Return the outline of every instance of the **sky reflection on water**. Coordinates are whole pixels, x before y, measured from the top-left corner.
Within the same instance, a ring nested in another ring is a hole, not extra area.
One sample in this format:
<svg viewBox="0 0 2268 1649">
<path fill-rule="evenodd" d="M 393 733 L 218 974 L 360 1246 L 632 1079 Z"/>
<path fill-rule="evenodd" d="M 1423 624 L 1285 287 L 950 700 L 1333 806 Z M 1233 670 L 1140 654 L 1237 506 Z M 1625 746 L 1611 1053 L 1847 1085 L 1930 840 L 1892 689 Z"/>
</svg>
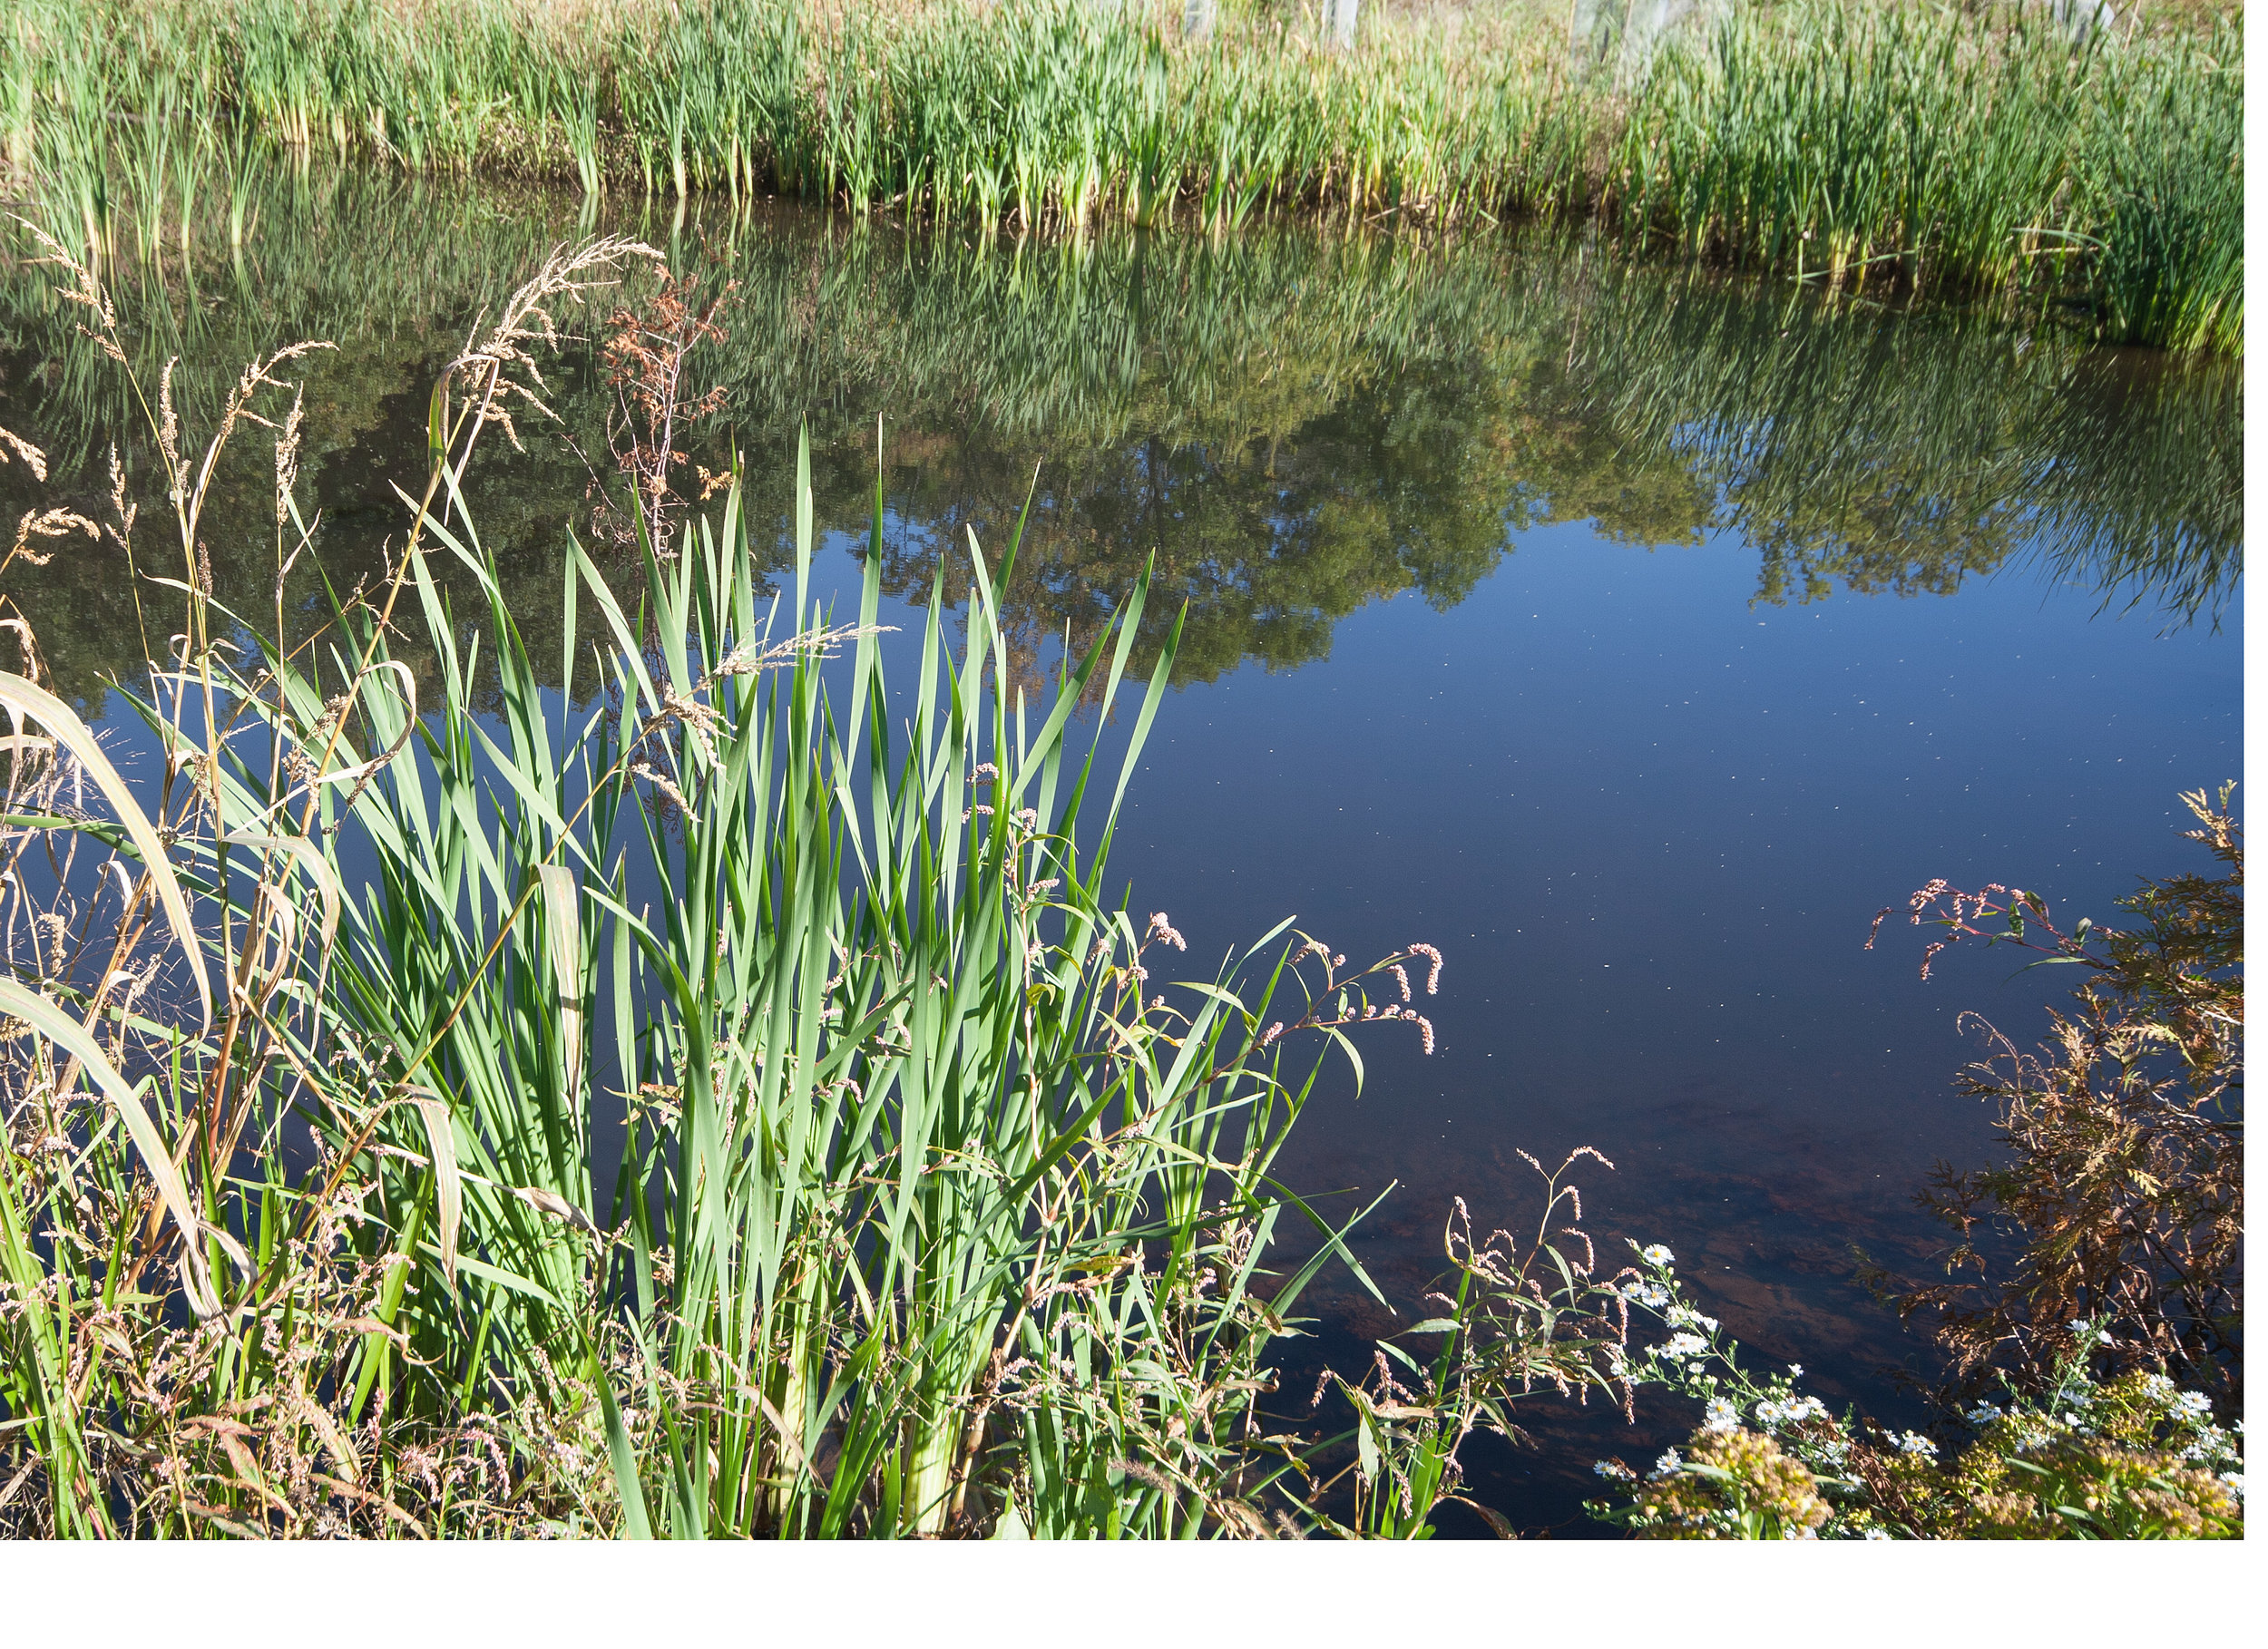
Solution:
<svg viewBox="0 0 2268 1649">
<path fill-rule="evenodd" d="M 784 506 L 795 417 L 812 415 L 821 524 L 839 533 L 818 571 L 855 600 L 847 540 L 872 496 L 875 415 L 885 415 L 888 586 L 910 624 L 943 564 L 948 601 L 965 589 L 965 531 L 996 552 L 1040 463 L 1035 520 L 1008 603 L 1030 668 L 1087 632 L 1155 554 L 1152 641 L 1188 600 L 1190 635 L 1129 799 L 1112 874 L 1188 935 L 1192 974 L 1289 916 L 1358 961 L 1424 939 L 1448 953 L 1432 1059 L 1398 1026 L 1365 1038 L 1366 1089 L 1326 1089 L 1283 1165 L 1295 1185 L 1370 1195 L 1401 1182 L 1359 1237 L 1390 1296 L 1413 1300 L 1436 1269 L 1451 1197 L 1487 1225 L 1532 1223 L 1538 1180 L 1519 1156 L 1595 1146 L 1618 1166 L 1579 1174 L 1594 1236 L 1668 1244 L 1725 1326 L 1762 1354 L 1802 1361 L 1826 1399 L 1897 1407 L 1883 1365 L 1923 1366 L 1922 1347 L 1850 1283 L 1853 1245 L 1918 1273 L 1934 1239 L 1910 1200 L 1933 1160 L 1983 1157 L 1989 1118 L 1950 1088 L 1972 1008 L 2028 1044 L 2068 978 L 1965 952 L 1919 982 L 1920 935 L 1894 920 L 1868 952 L 1869 919 L 1932 877 L 2038 888 L 2060 913 L 2104 920 L 2136 875 L 2191 868 L 2176 794 L 2241 774 L 2237 368 L 2104 356 L 1950 317 L 1839 313 L 1777 290 L 1598 269 L 1564 253 L 1302 239 L 970 252 L 787 222 L 748 230 L 727 256 L 747 289 L 740 346 L 722 366 L 758 510 Z M 307 498 L 328 514 L 318 558 L 345 584 L 399 527 L 386 485 L 421 462 L 424 394 L 461 320 L 557 227 L 544 213 L 464 208 L 473 274 L 441 244 L 395 249 L 401 278 L 381 280 L 363 239 L 270 228 L 279 317 L 239 323 L 222 300 L 180 310 L 202 376 L 224 381 L 261 327 L 360 328 L 315 379 Z M 63 356 L 67 326 L 19 263 L 0 289 L 0 423 L 54 447 L 64 492 L 107 493 L 95 458 L 122 430 L 116 400 Z M 581 524 L 580 471 L 546 447 L 524 461 L 492 454 L 471 493 L 540 659 L 552 658 L 562 535 Z M 82 557 L 15 577 L 65 688 L 88 704 L 138 656 L 121 570 Z M 1570 1517 L 1591 1449 L 1633 1445 L 1540 1411 L 1546 1451 L 1478 1466 L 1540 1522 Z M 215 535 L 215 576 L 242 610 L 264 610 L 273 541 L 240 521 L 269 486 L 255 450 Z M 1328 1291 L 1334 1357 L 1394 1326 L 1351 1285 Z M 572 358 L 560 378 L 568 429 L 591 444 L 599 390 Z M 325 220 L 376 230 L 387 205 L 355 198 Z M 1641 1435 L 1683 1430 L 1664 1409 Z"/>
<path fill-rule="evenodd" d="M 2136 876 L 2192 867 L 2177 793 L 2241 774 L 2241 642 L 2235 625 L 2166 629 L 2154 613 L 2103 616 L 2093 594 L 2019 573 L 1968 584 L 1958 598 L 1848 597 L 1784 610 L 1753 605 L 1755 551 L 1728 532 L 1696 549 L 1645 551 L 1566 524 L 1522 534 L 1497 571 L 1446 613 L 1406 599 L 1373 604 L 1339 624 L 1329 658 L 1285 673 L 1252 666 L 1170 695 L 1158 718 L 1113 854 L 1112 877 L 1189 936 L 1191 978 L 1287 915 L 1358 961 L 1425 939 L 1448 953 L 1431 1059 L 1397 1026 L 1364 1037 L 1365 1090 L 1325 1089 L 1282 1165 L 1291 1184 L 1342 1191 L 1345 1213 L 1400 1181 L 1357 1244 L 1390 1298 L 1411 1300 L 1441 1267 L 1441 1226 L 1456 1195 L 1486 1225 L 1531 1225 L 1539 1183 L 1519 1149 L 1555 1164 L 1577 1145 L 1597 1146 L 1618 1170 L 1580 1169 L 1589 1230 L 1605 1244 L 1667 1242 L 1710 1310 L 1759 1354 L 1804 1363 L 1822 1397 L 1902 1412 L 1886 1368 L 1927 1371 L 1925 1347 L 1850 1282 L 1856 1246 L 1908 1274 L 1926 1275 L 1937 1234 L 1910 1200 L 1936 1159 L 1974 1164 L 1989 1155 L 1989 1114 L 1950 1079 L 1980 1049 L 1955 1025 L 1971 1009 L 2028 1045 L 2071 981 L 2059 969 L 2011 977 L 2024 957 L 1967 949 L 1917 979 L 1924 936 L 1895 916 L 1866 951 L 1870 918 L 1932 877 L 2038 888 L 2062 918 L 2106 919 Z M 1571 1516 L 1592 1449 L 1631 1441 L 1591 1424 L 1518 1468 L 1537 1522 Z M 1384 1334 L 1396 1326 L 1351 1283 L 1319 1293 L 1351 1332 Z"/>
</svg>

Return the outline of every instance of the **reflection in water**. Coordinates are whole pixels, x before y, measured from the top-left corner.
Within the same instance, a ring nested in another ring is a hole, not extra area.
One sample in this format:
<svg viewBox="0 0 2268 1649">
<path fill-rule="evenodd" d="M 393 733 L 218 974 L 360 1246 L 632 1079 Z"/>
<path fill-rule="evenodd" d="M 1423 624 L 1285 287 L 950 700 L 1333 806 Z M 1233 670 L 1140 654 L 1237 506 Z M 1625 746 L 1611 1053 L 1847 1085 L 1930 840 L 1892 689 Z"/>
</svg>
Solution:
<svg viewBox="0 0 2268 1649">
<path fill-rule="evenodd" d="M 1335 624 L 1368 601 L 1411 590 L 1439 610 L 1460 603 L 1527 527 L 1587 519 L 1613 542 L 1679 546 L 1729 530 L 1757 549 L 1760 601 L 1812 601 L 1834 590 L 1943 594 L 2024 556 L 2184 620 L 2216 617 L 2238 568 L 2241 364 L 2133 358 L 1962 320 L 1832 307 L 1807 294 L 1618 267 L 1585 251 L 1293 231 L 1221 240 L 1125 238 L 1080 244 L 958 242 L 787 215 L 682 227 L 672 241 L 678 264 L 738 282 L 712 368 L 729 394 L 706 459 L 737 443 L 767 503 L 808 417 L 820 522 L 857 522 L 872 495 L 876 414 L 884 420 L 891 590 L 924 600 L 937 576 L 960 599 L 966 530 L 1000 545 L 1030 493 L 1034 511 L 1013 600 L 1026 658 L 1051 636 L 1086 636 L 1153 554 L 1159 568 L 1149 644 L 1189 604 L 1177 678 L 1208 681 L 1248 660 L 1286 669 L 1327 655 Z M 422 474 L 425 395 L 466 328 L 572 227 L 542 200 L 440 191 L 357 174 L 297 181 L 264 207 L 255 252 L 239 263 L 214 251 L 110 269 L 149 385 L 175 355 L 190 429 L 208 428 L 221 392 L 255 352 L 308 336 L 340 346 L 313 366 L 300 497 L 324 522 L 290 595 L 304 621 L 319 610 L 319 575 L 345 585 L 373 571 L 403 512 L 390 485 Z M 0 470 L 0 508 L 67 496 L 98 514 L 115 440 L 138 493 L 154 492 L 147 429 L 119 374 L 80 339 L 47 275 L 18 256 L 0 290 L 0 413 L 57 457 L 57 484 L 34 494 L 22 469 Z M 537 631 L 552 620 L 563 534 L 585 525 L 586 453 L 601 454 L 606 394 L 588 344 L 572 347 L 559 380 L 561 424 L 520 456 L 498 442 L 474 467 L 471 511 Z M 103 555 L 19 571 L 13 595 L 34 619 L 64 688 L 85 701 L 144 656 L 131 588 Z M 266 453 L 241 441 L 207 524 L 218 594 L 240 613 L 271 611 L 275 559 Z"/>
<path fill-rule="evenodd" d="M 1874 1370 L 1918 1349 L 1851 1287 L 1852 1243 L 1918 1271 L 1934 1237 L 1906 1202 L 1936 1155 L 1978 1160 L 1983 1121 L 1945 1080 L 1963 1055 L 1953 1016 L 1978 1007 L 2021 1039 L 2066 981 L 1913 982 L 1910 960 L 1859 950 L 1871 912 L 1932 875 L 2017 878 L 2087 912 L 2181 852 L 2159 815 L 2175 793 L 2235 771 L 2235 638 L 2214 633 L 2239 576 L 2241 366 L 2087 350 L 1937 313 L 1897 315 L 1789 290 L 1602 265 L 1590 249 L 1312 233 L 990 246 L 761 215 L 677 236 L 678 264 L 735 281 L 731 340 L 708 365 L 729 393 L 703 463 L 738 446 L 758 508 L 784 502 L 798 419 L 809 418 L 819 522 L 842 529 L 867 520 L 882 416 L 891 609 L 963 593 L 966 529 L 997 554 L 1029 493 L 1034 509 L 1011 598 L 1026 660 L 1067 629 L 1082 639 L 1155 556 L 1158 625 L 1188 602 L 1176 695 L 1161 710 L 1112 864 L 1204 948 L 1250 939 L 1289 913 L 1352 953 L 1432 939 L 1450 951 L 1438 1059 L 1372 1047 L 1364 1094 L 1323 1094 L 1285 1171 L 1300 1186 L 1397 1191 L 1357 1237 L 1390 1296 L 1414 1298 L 1438 1266 L 1446 1199 L 1463 1195 L 1483 1223 L 1527 1219 L 1533 1176 L 1515 1154 L 1597 1144 L 1620 1165 L 1583 1186 L 1594 1231 L 1672 1243 L 1706 1297 L 1759 1356 L 1805 1361 L 1823 1399 L 1896 1408 Z M 313 627 L 322 586 L 371 577 L 407 515 L 392 485 L 423 477 L 428 391 L 476 319 L 575 226 L 543 204 L 353 178 L 292 186 L 265 207 L 253 256 L 113 270 L 145 385 L 176 355 L 192 435 L 246 359 L 305 336 L 341 346 L 313 365 L 298 499 L 322 524 L 288 592 L 291 623 Z M 104 517 L 113 439 L 143 507 L 143 554 L 165 542 L 146 426 L 39 270 L 18 261 L 0 286 L 0 422 L 56 454 L 53 485 L 0 467 L 0 509 L 66 502 Z M 484 450 L 467 495 L 538 660 L 556 659 L 562 546 L 589 522 L 583 452 L 602 452 L 605 393 L 586 345 L 554 376 L 561 425 Z M 123 560 L 109 548 L 7 574 L 66 692 L 89 701 L 148 655 Z M 1527 1413 L 1544 1454 L 1475 1453 L 1484 1499 L 1534 1523 L 1576 1517 L 1590 1451 L 1637 1457 L 1681 1429 L 1679 1415 L 1642 1410 L 1643 1438 L 1545 1405 Z M 268 452 L 238 446 L 205 523 L 215 589 L 240 614 L 272 612 L 276 557 Z M 1390 1323 L 1349 1283 L 1315 1353 L 1352 1369 Z M 844 588 L 864 542 L 843 538 L 825 558 Z M 2085 585 L 2087 600 L 2040 600 L 2047 583 Z"/>
</svg>

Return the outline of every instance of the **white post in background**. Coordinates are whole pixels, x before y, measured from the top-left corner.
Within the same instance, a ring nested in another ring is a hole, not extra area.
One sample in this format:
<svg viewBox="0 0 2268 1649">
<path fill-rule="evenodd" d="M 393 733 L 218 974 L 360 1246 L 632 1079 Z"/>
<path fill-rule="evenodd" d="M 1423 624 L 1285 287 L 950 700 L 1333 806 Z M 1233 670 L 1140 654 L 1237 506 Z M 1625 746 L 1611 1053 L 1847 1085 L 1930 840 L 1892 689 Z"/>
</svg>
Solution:
<svg viewBox="0 0 2268 1649">
<path fill-rule="evenodd" d="M 1199 42 L 1208 39 L 1214 26 L 1217 5 L 1215 0 L 1188 0 L 1183 20 L 1182 32 L 1186 39 Z"/>
<path fill-rule="evenodd" d="M 1572 0 L 1569 31 L 1570 67 L 1579 80 L 1588 80 L 1595 73 L 1612 64 L 1620 50 L 1627 0 Z"/>
<path fill-rule="evenodd" d="M 1340 51 L 1351 51 L 1356 39 L 1359 0 L 1329 0 L 1328 24 L 1333 47 Z"/>
<path fill-rule="evenodd" d="M 2084 45 L 2096 28 L 2099 27 L 2107 33 L 2116 24 L 2117 13 L 2108 0 L 2052 0 L 2050 14 L 2054 22 L 2065 29 L 2074 45 Z"/>
<path fill-rule="evenodd" d="M 1608 74 L 1618 88 L 1628 90 L 1645 83 L 1663 43 L 1674 38 L 1689 48 L 1700 47 L 1729 16 L 1733 0 L 1572 0 L 1569 24 L 1569 67 L 1580 81 Z M 2057 0 L 2057 4 L 2092 4 L 2096 0 Z"/>
</svg>

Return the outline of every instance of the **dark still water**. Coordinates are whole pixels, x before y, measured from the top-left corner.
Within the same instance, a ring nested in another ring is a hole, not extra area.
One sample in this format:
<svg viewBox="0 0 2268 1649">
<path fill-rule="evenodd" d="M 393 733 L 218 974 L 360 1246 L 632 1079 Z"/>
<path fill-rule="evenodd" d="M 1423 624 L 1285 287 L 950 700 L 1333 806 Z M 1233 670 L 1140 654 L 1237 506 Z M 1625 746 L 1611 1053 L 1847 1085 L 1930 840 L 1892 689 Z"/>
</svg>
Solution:
<svg viewBox="0 0 2268 1649">
<path fill-rule="evenodd" d="M 1289 915 L 1358 961 L 1422 939 L 1447 952 L 1432 1057 L 1385 1025 L 1366 1040 L 1367 1084 L 1326 1091 L 1284 1166 L 1303 1188 L 1395 1193 L 1359 1234 L 1389 1295 L 1413 1299 L 1434 1270 L 1452 1196 L 1484 1224 L 1532 1229 L 1539 1181 L 1521 1159 L 1594 1145 L 1618 1165 L 1577 1175 L 1595 1237 L 1667 1243 L 1733 1332 L 1827 1397 L 1909 1414 L 1887 1371 L 1929 1371 L 1926 1348 L 1851 1283 L 1855 1248 L 1918 1277 L 1936 1240 L 1911 1200 L 1934 1160 L 1981 1161 L 1989 1117 L 1949 1081 L 1974 1050 L 1955 1019 L 1973 1008 L 2026 1043 L 2069 980 L 1965 947 L 1919 982 L 1920 934 L 1895 922 L 1865 951 L 1869 919 L 1932 877 L 2039 888 L 2061 916 L 2106 918 L 2136 875 L 2191 867 L 2176 793 L 2240 776 L 2241 367 L 2095 352 L 1950 313 L 1898 316 L 1793 291 L 1625 268 L 1583 250 L 1285 232 L 1227 240 L 983 246 L 765 217 L 677 226 L 673 259 L 738 282 L 712 371 L 727 400 L 697 459 L 744 454 L 755 504 L 786 513 L 797 419 L 810 419 L 819 522 L 837 532 L 821 575 L 855 592 L 883 417 L 888 589 L 900 607 L 964 590 L 966 531 L 997 549 L 1038 476 L 1011 613 L 1035 672 L 1066 632 L 1079 644 L 1154 555 L 1151 646 L 1187 601 L 1187 632 L 1112 862 L 1140 909 L 1169 912 L 1198 972 Z M 251 353 L 303 336 L 338 342 L 310 371 L 301 507 L 324 511 L 314 558 L 287 587 L 288 624 L 313 622 L 316 566 L 343 586 L 369 574 L 406 517 L 388 483 L 423 474 L 425 395 L 474 320 L 576 226 L 570 209 L 350 180 L 287 189 L 264 209 L 253 247 L 113 271 L 150 380 L 177 353 L 194 430 Z M 113 439 L 149 514 L 154 470 L 113 372 L 71 333 L 44 272 L 16 260 L 0 287 L 0 422 L 57 456 L 50 487 L 0 468 L 0 508 L 70 501 L 101 515 Z M 588 346 L 570 345 L 557 377 L 562 424 L 489 446 L 469 499 L 536 643 L 557 621 L 562 544 L 588 522 L 582 450 L 603 454 L 605 393 Z M 130 581 L 107 550 L 9 573 L 63 688 L 93 709 L 144 655 Z M 1532 1452 L 1473 1445 L 1483 1499 L 1574 1534 L 1594 1450 L 1637 1454 L 1693 1424 L 1669 1402 L 1575 1425 L 1539 1398 Z M 248 445 L 209 524 L 215 590 L 241 613 L 273 612 L 269 454 Z M 1334 1313 L 1318 1351 L 1349 1371 L 1390 1322 L 1351 1286 L 1321 1295 Z M 670 223 L 608 226 L 665 241 Z"/>
</svg>

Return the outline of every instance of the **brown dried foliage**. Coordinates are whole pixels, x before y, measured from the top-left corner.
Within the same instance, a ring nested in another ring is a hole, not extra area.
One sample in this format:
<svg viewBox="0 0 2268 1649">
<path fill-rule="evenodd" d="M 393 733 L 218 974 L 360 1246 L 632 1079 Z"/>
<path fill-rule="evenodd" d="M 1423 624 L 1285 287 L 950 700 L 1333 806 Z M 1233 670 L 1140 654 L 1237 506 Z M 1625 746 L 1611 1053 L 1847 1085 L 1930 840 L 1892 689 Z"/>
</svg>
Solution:
<svg viewBox="0 0 2268 1649">
<path fill-rule="evenodd" d="M 1955 1390 L 1980 1389 L 1998 1372 L 2035 1387 L 2072 1344 L 2071 1322 L 2088 1319 L 2116 1335 L 2098 1354 L 2118 1367 L 2154 1366 L 2225 1401 L 2237 1400 L 2242 1380 L 2243 1102 L 2243 860 L 2239 828 L 2227 809 L 2234 785 L 2183 795 L 2201 826 L 2184 834 L 2209 849 L 2225 872 L 2146 881 L 2117 906 L 2140 920 L 2126 929 L 2056 928 L 2039 894 L 1995 887 L 1970 895 L 1934 883 L 1913 896 L 1911 919 L 1948 929 L 1931 956 L 1966 937 L 2015 944 L 2089 971 L 2068 1010 L 2052 1010 L 2049 1039 L 2030 1054 L 1988 1025 L 1995 1051 L 1958 1078 L 1961 1090 L 1995 1103 L 2006 1162 L 1963 1172 L 1941 1162 L 1917 1201 L 1959 1235 L 1942 1257 L 1947 1281 L 1918 1287 L 1869 1263 L 1861 1276 L 1906 1320 L 1921 1319 L 1951 1358 Z M 2016 1238 L 2014 1262 L 1995 1267 L 1993 1235 Z"/>
<path fill-rule="evenodd" d="M 727 395 L 721 385 L 696 395 L 688 389 L 688 363 L 701 346 L 722 343 L 727 334 L 717 317 L 738 283 L 729 281 L 704 300 L 694 280 L 662 267 L 658 288 L 642 311 L 623 306 L 613 312 L 601 354 L 615 398 L 606 429 L 611 455 L 633 492 L 650 542 L 660 555 L 674 548 L 674 522 L 687 503 L 673 492 L 671 475 L 689 460 L 679 444 L 692 426 L 718 414 Z M 593 530 L 626 547 L 636 542 L 634 521 L 601 495 L 594 510 Z M 701 470 L 702 500 L 729 479 Z"/>
</svg>

